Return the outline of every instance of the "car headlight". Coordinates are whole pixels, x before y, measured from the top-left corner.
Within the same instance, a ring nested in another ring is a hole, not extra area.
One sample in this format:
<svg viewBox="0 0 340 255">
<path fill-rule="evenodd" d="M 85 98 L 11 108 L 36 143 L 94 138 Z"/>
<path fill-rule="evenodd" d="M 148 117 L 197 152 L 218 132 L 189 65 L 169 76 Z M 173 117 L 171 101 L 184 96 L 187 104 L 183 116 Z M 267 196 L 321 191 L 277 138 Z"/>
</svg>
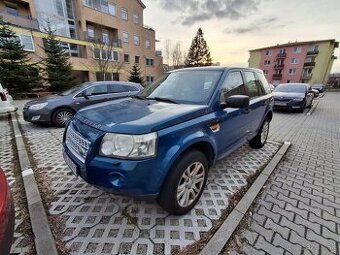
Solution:
<svg viewBox="0 0 340 255">
<path fill-rule="evenodd" d="M 38 103 L 40 104 L 36 104 L 29 106 L 30 111 L 31 110 L 39 110 L 45 107 L 48 103 Z"/>
<path fill-rule="evenodd" d="M 152 133 L 141 135 L 129 135 L 121 134 L 107 133 L 103 138 L 100 148 L 99 155 L 105 156 L 123 158 L 139 159 L 154 156 L 156 153 L 156 147 L 157 135 L 156 133 Z"/>
<path fill-rule="evenodd" d="M 297 101 L 303 101 L 305 99 L 303 98 L 295 98 L 292 100 Z"/>
</svg>

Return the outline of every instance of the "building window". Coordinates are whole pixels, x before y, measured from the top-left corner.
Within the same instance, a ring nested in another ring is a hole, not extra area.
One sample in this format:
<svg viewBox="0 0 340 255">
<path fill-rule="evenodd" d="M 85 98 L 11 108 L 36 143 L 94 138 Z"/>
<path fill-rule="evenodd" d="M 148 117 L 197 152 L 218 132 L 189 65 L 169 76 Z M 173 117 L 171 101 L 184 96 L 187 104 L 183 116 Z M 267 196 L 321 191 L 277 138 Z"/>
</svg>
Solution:
<svg viewBox="0 0 340 255">
<path fill-rule="evenodd" d="M 126 20 L 128 20 L 128 13 L 127 9 L 123 8 L 121 10 L 121 19 Z"/>
<path fill-rule="evenodd" d="M 63 4 L 61 0 L 55 0 L 56 7 L 58 15 L 64 17 L 65 17 L 64 9 Z"/>
<path fill-rule="evenodd" d="M 111 59 L 114 61 L 118 61 L 119 60 L 119 56 L 117 51 L 113 51 L 112 54 L 113 58 Z"/>
<path fill-rule="evenodd" d="M 140 56 L 135 56 L 135 64 L 139 64 L 140 62 Z"/>
<path fill-rule="evenodd" d="M 295 53 L 301 53 L 301 47 L 295 47 L 293 51 Z"/>
<path fill-rule="evenodd" d="M 154 64 L 154 60 L 152 59 L 147 58 L 145 59 L 146 61 L 146 66 L 153 66 Z"/>
<path fill-rule="evenodd" d="M 91 39 L 95 38 L 95 36 L 94 27 L 91 25 L 87 25 L 87 34 L 88 38 L 92 38 Z"/>
<path fill-rule="evenodd" d="M 22 45 L 24 50 L 33 52 L 34 51 L 35 51 L 34 45 L 33 41 L 32 36 L 24 35 L 19 35 L 21 45 Z"/>
<path fill-rule="evenodd" d="M 268 70 L 263 70 L 264 75 L 268 75 Z"/>
<path fill-rule="evenodd" d="M 104 29 L 102 31 L 102 40 L 104 44 L 109 44 L 109 34 L 108 30 Z"/>
<path fill-rule="evenodd" d="M 139 24 L 139 17 L 138 13 L 133 13 L 133 21 L 135 24 Z"/>
<path fill-rule="evenodd" d="M 6 12 L 11 15 L 14 16 L 19 16 L 19 13 L 17 7 L 13 5 L 10 5 L 6 4 Z"/>
<path fill-rule="evenodd" d="M 116 5 L 112 4 L 109 4 L 108 9 L 110 15 L 115 16 L 116 14 Z"/>
<path fill-rule="evenodd" d="M 265 60 L 264 63 L 264 65 L 270 65 L 271 60 L 270 62 L 270 60 Z"/>
<path fill-rule="evenodd" d="M 130 62 L 129 59 L 129 54 L 124 54 L 124 61 L 125 63 L 129 63 Z"/>
<path fill-rule="evenodd" d="M 83 0 L 83 5 L 94 9 L 101 12 L 115 16 L 116 14 L 116 5 L 108 3 L 108 0 Z"/>
<path fill-rule="evenodd" d="M 138 35 L 134 35 L 134 45 L 139 46 L 140 44 L 140 40 Z"/>
<path fill-rule="evenodd" d="M 146 82 L 148 83 L 152 83 L 154 81 L 154 77 L 152 76 L 146 76 Z"/>
<path fill-rule="evenodd" d="M 279 54 L 285 54 L 286 52 L 286 50 L 284 49 L 280 49 L 279 52 Z"/>
<path fill-rule="evenodd" d="M 295 75 L 296 73 L 296 68 L 292 68 L 288 70 L 288 74 L 291 75 Z"/>
<path fill-rule="evenodd" d="M 123 32 L 123 42 L 125 43 L 129 43 L 129 33 L 127 32 Z"/>
<path fill-rule="evenodd" d="M 150 49 L 151 47 L 150 40 L 147 39 L 145 42 L 145 47 L 146 49 Z"/>
<path fill-rule="evenodd" d="M 266 50 L 265 55 L 267 56 L 271 56 L 272 55 L 272 51 L 270 50 Z"/>
<path fill-rule="evenodd" d="M 112 61 L 118 61 L 119 57 L 118 52 L 116 51 L 111 51 L 103 49 L 95 48 L 93 50 L 93 54 L 95 59 L 102 59 Z"/>
<path fill-rule="evenodd" d="M 297 58 L 292 58 L 291 60 L 291 64 L 298 64 L 299 63 L 299 59 Z"/>
</svg>

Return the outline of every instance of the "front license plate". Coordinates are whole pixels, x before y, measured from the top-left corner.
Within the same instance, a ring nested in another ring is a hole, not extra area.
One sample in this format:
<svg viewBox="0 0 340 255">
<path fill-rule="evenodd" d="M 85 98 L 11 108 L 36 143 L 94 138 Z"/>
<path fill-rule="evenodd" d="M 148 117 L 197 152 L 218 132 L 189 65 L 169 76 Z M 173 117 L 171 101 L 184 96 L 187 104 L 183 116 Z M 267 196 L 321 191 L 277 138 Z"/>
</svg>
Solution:
<svg viewBox="0 0 340 255">
<path fill-rule="evenodd" d="M 275 105 L 280 106 L 285 106 L 288 104 L 284 102 L 275 102 Z"/>
<path fill-rule="evenodd" d="M 78 177 L 77 166 L 69 157 L 65 152 L 63 152 L 63 156 L 66 163 L 76 177 L 77 175 Z"/>
</svg>

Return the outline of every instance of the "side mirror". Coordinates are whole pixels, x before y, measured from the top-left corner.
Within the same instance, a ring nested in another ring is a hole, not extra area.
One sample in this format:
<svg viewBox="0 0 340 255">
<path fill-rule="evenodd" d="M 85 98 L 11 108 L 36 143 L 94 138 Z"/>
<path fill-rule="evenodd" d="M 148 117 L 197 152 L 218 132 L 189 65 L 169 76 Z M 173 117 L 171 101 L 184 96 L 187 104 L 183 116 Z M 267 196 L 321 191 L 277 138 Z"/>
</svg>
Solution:
<svg viewBox="0 0 340 255">
<path fill-rule="evenodd" d="M 224 103 L 221 104 L 222 108 L 245 108 L 249 106 L 250 99 L 249 96 L 243 95 L 234 95 L 227 98 Z"/>
<path fill-rule="evenodd" d="M 91 93 L 88 91 L 86 90 L 82 92 L 82 96 L 86 99 L 89 99 L 89 96 L 91 96 Z"/>
</svg>

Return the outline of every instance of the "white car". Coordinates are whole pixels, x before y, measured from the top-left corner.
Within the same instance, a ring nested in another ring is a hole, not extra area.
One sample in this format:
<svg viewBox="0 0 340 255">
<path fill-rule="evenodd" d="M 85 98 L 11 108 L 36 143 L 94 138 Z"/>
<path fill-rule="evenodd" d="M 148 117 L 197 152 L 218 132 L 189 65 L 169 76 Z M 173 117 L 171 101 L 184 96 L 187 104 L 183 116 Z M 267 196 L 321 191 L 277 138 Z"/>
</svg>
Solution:
<svg viewBox="0 0 340 255">
<path fill-rule="evenodd" d="M 15 111 L 18 109 L 13 103 L 13 99 L 12 98 L 9 94 L 7 90 L 8 89 L 3 88 L 3 87 L 0 82 L 0 114 L 3 113 L 7 113 Z"/>
</svg>

